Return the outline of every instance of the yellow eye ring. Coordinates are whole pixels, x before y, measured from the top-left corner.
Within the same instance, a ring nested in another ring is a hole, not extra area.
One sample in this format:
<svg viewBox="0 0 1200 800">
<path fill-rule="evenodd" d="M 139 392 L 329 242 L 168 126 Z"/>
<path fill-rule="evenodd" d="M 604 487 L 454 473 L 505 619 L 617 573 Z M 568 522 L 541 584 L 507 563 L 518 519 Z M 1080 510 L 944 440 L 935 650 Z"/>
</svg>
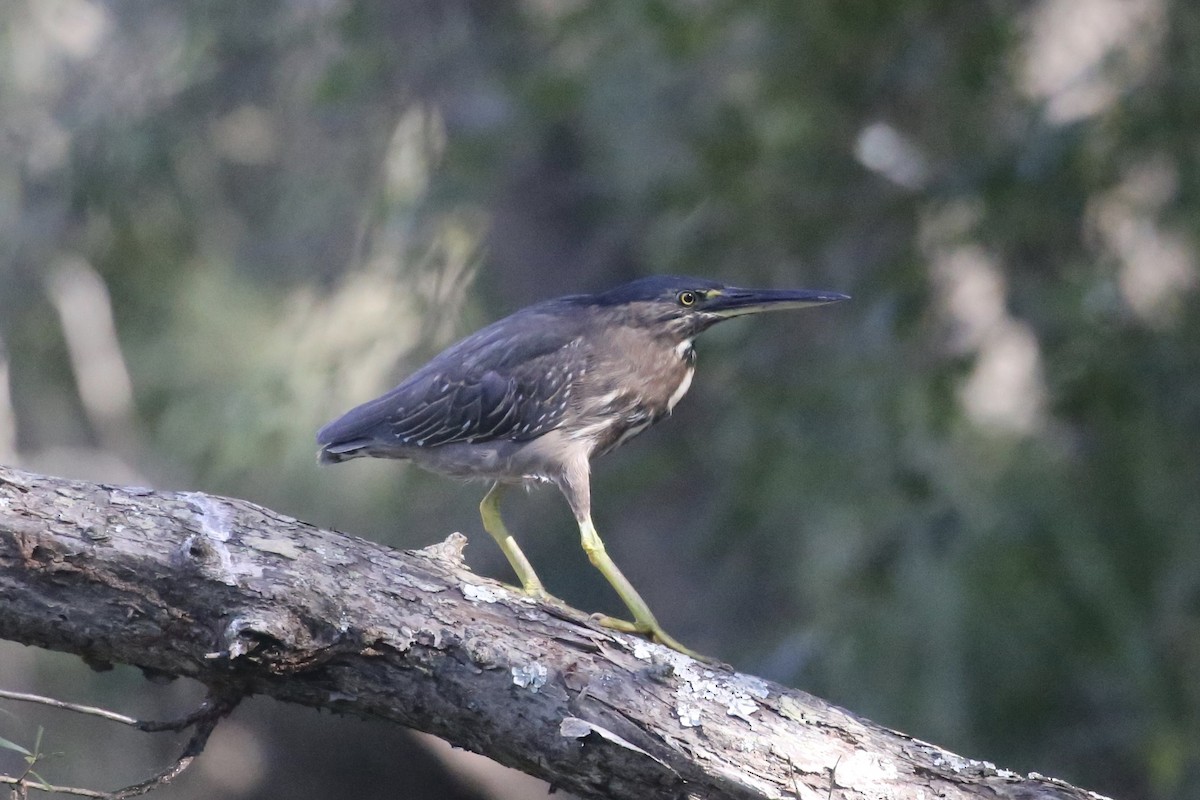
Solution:
<svg viewBox="0 0 1200 800">
<path fill-rule="evenodd" d="M 694 306 L 698 299 L 696 292 L 686 290 L 679 293 L 677 297 L 678 301 L 682 306 L 687 307 Z"/>
</svg>

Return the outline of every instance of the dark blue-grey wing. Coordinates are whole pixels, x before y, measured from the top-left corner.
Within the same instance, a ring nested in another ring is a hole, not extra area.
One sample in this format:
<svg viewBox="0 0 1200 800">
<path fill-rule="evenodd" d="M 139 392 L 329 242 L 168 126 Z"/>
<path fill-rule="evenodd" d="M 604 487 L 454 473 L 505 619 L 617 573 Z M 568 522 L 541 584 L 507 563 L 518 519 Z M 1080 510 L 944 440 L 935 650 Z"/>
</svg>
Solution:
<svg viewBox="0 0 1200 800">
<path fill-rule="evenodd" d="M 540 436 L 557 426 L 572 404 L 572 385 L 580 375 L 585 362 L 578 338 L 526 329 L 519 335 L 498 335 L 492 326 L 450 348 L 387 394 L 356 408 L 317 432 L 324 452 L 347 457 L 357 450 L 440 446 L 453 443 L 502 440 L 525 441 Z"/>
</svg>

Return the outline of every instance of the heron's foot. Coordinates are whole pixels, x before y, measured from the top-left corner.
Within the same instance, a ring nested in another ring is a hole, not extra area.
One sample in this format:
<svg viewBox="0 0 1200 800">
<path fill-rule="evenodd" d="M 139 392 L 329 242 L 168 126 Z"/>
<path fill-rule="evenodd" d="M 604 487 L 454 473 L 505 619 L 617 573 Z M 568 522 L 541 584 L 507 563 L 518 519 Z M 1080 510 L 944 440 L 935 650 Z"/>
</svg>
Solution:
<svg viewBox="0 0 1200 800">
<path fill-rule="evenodd" d="M 589 616 L 594 622 L 608 628 L 628 633 L 645 633 L 646 631 L 641 628 L 634 622 L 619 618 L 597 613 L 595 613 Z"/>
<path fill-rule="evenodd" d="M 599 624 L 618 631 L 643 635 L 662 645 L 702 662 L 709 663 L 714 663 L 714 659 L 687 648 L 667 633 L 662 628 L 656 621 L 640 623 L 601 614 L 593 614 L 591 618 Z"/>
<path fill-rule="evenodd" d="M 506 589 L 515 594 L 531 597 L 535 599 L 541 600 L 545 590 L 539 591 L 531 591 L 522 586 L 504 581 L 500 581 L 500 584 Z"/>
<path fill-rule="evenodd" d="M 561 602 L 556 598 L 545 590 L 544 586 L 539 582 L 533 585 L 516 585 L 505 582 L 500 582 L 505 588 L 517 594 L 525 596 L 540 602 Z"/>
</svg>

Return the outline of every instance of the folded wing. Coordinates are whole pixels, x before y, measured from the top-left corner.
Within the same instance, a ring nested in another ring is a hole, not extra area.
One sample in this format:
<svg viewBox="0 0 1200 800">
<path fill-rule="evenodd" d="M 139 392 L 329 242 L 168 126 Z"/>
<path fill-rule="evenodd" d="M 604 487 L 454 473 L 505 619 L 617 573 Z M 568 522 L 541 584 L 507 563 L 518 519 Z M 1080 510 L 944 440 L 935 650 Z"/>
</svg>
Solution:
<svg viewBox="0 0 1200 800">
<path fill-rule="evenodd" d="M 403 455 L 406 449 L 500 440 L 529 441 L 555 428 L 572 402 L 572 385 L 581 378 L 587 363 L 581 340 L 573 331 L 552 330 L 551 326 L 540 325 L 535 313 L 522 320 L 523 335 L 514 336 L 511 323 L 503 329 L 493 324 L 445 351 L 385 395 L 355 408 L 321 429 L 317 435 L 322 461 L 339 461 L 361 455 Z"/>
</svg>

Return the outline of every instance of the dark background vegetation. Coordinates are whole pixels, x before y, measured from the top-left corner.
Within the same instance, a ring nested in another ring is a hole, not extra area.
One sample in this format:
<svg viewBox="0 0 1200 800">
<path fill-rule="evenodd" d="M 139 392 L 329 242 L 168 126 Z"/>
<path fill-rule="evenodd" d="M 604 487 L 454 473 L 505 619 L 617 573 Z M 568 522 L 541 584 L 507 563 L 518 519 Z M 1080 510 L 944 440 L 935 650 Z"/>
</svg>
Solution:
<svg viewBox="0 0 1200 800">
<path fill-rule="evenodd" d="M 748 671 L 804 688 L 897 729 L 1007 767 L 1056 775 L 1121 798 L 1196 798 L 1200 792 L 1200 323 L 1196 297 L 1200 193 L 1200 9 L 1186 0 L 778 1 L 524 2 L 11 0 L 0 9 L 0 461 L 55 474 L 231 494 L 398 547 L 419 547 L 462 529 L 476 570 L 509 579 L 505 564 L 477 522 L 481 486 L 460 486 L 397 464 L 360 462 L 318 471 L 311 434 L 325 420 L 384 389 L 456 337 L 532 301 L 668 271 L 751 285 L 826 288 L 854 294 L 854 303 L 727 324 L 702 339 L 698 380 L 673 419 L 596 465 L 595 514 L 612 552 L 676 637 Z M 546 789 L 392 728 L 257 701 L 237 711 L 192 772 L 161 797 L 528 797 Z M 110 788 L 134 780 L 172 756 L 177 743 L 11 705 L 0 711 L 0 736 L 28 744 L 45 725 L 48 779 Z M 130 669 L 95 675 L 75 658 L 2 645 L 0 684 L 155 717 L 172 716 L 200 694 L 196 686 L 154 686 Z M 562 498 L 542 490 L 508 499 L 510 522 L 553 592 L 586 609 L 619 610 L 583 556 Z"/>
</svg>

